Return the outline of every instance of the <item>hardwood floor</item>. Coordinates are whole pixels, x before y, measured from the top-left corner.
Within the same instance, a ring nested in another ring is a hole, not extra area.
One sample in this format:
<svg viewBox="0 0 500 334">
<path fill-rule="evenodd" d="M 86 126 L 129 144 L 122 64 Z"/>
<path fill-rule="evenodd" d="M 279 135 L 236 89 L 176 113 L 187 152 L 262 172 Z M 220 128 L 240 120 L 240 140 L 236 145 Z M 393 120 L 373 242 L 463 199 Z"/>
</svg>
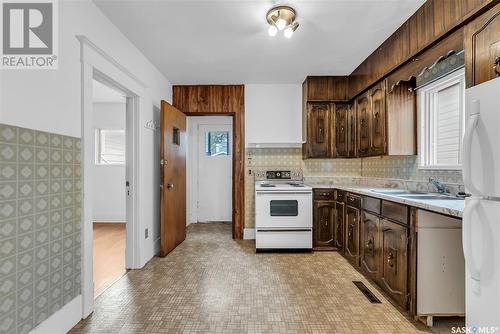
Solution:
<svg viewBox="0 0 500 334">
<path fill-rule="evenodd" d="M 101 293 L 118 279 L 126 273 L 125 264 L 125 253 L 126 223 L 93 223 L 93 230 L 94 235 L 93 240 L 93 268 L 95 296 L 97 297 Z"/>
</svg>

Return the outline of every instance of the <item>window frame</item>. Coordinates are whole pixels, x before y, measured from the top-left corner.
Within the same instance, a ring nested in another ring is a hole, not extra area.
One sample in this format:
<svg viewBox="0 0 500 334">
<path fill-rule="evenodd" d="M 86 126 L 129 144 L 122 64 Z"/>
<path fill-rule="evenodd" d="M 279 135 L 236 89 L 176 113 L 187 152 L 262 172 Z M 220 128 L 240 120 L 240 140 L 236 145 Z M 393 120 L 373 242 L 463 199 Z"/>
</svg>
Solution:
<svg viewBox="0 0 500 334">
<path fill-rule="evenodd" d="M 462 67 L 418 89 L 417 90 L 417 108 L 418 138 L 418 169 L 427 170 L 462 170 L 462 157 L 463 137 L 465 126 L 465 69 Z M 459 84 L 461 98 L 459 102 L 459 111 L 461 120 L 459 124 L 459 131 L 460 133 L 458 155 L 458 164 L 454 165 L 437 164 L 437 154 L 435 148 L 435 140 L 437 133 L 437 129 L 435 126 L 437 114 L 435 111 L 437 101 L 436 94 L 440 91 L 457 84 Z"/>
<path fill-rule="evenodd" d="M 220 130 L 217 130 L 213 131 L 207 131 L 205 134 L 205 153 L 206 157 L 211 157 L 209 158 L 218 157 L 227 157 L 231 155 L 230 152 L 230 132 L 228 131 Z M 211 147 L 212 143 L 211 139 L 212 139 L 211 133 L 225 133 L 227 139 L 226 144 L 226 152 L 222 152 L 218 154 L 212 154 Z"/>
<path fill-rule="evenodd" d="M 94 165 L 97 166 L 125 166 L 127 161 L 126 154 L 126 134 L 125 129 L 121 128 L 109 128 L 95 128 L 95 154 Z M 124 158 L 123 163 L 103 163 L 101 158 L 102 146 L 102 131 L 122 131 L 125 137 L 124 140 Z"/>
</svg>

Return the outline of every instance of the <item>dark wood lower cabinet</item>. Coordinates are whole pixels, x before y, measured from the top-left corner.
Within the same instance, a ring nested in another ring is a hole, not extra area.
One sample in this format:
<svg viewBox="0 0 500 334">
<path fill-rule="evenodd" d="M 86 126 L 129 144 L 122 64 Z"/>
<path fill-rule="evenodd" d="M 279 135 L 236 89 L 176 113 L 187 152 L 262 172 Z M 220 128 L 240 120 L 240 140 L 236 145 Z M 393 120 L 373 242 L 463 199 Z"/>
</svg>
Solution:
<svg viewBox="0 0 500 334">
<path fill-rule="evenodd" d="M 313 249 L 325 249 L 334 248 L 335 236 L 335 202 L 329 201 L 315 201 L 314 206 L 314 215 L 313 222 L 314 220 L 313 233 Z"/>
<path fill-rule="evenodd" d="M 366 275 L 375 280 L 379 279 L 381 276 L 381 253 L 380 230 L 380 218 L 375 215 L 362 211 L 361 226 L 360 249 L 360 257 L 361 269 Z"/>
<path fill-rule="evenodd" d="M 384 219 L 381 223 L 382 232 L 381 235 L 381 245 L 382 249 L 381 253 L 382 261 L 380 284 L 381 288 L 399 305 L 405 309 L 407 306 L 407 290 L 408 283 L 407 276 L 408 269 L 407 246 L 407 234 L 408 228 Z"/>
<path fill-rule="evenodd" d="M 345 240 L 344 255 L 351 263 L 357 267 L 359 266 L 359 225 L 360 209 L 347 205 L 345 208 Z"/>
<path fill-rule="evenodd" d="M 335 202 L 335 217 L 336 221 L 335 228 L 335 236 L 334 245 L 338 250 L 342 250 L 344 246 L 344 210 L 345 204 L 341 202 Z"/>
</svg>

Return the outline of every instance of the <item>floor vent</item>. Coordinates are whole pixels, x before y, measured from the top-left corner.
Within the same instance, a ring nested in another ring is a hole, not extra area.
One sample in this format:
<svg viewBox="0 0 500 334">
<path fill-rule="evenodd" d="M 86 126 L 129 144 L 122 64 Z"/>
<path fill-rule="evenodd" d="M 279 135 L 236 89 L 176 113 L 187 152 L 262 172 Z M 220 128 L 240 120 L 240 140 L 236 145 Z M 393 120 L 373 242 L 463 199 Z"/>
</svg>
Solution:
<svg viewBox="0 0 500 334">
<path fill-rule="evenodd" d="M 358 288 L 367 298 L 371 303 L 381 303 L 381 302 L 368 288 L 363 282 L 359 281 L 353 281 L 353 282 Z"/>
</svg>

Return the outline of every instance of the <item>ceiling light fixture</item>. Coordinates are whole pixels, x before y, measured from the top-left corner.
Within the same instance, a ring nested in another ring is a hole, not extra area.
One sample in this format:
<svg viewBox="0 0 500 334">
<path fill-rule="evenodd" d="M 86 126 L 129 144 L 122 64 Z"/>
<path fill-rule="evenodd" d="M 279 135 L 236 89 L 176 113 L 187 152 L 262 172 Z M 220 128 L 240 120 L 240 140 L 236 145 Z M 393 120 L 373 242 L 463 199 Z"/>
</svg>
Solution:
<svg viewBox="0 0 500 334">
<path fill-rule="evenodd" d="M 272 8 L 267 12 L 266 17 L 267 21 L 270 25 L 267 33 L 271 36 L 276 36 L 278 31 L 283 31 L 283 33 L 286 38 L 290 38 L 298 27 L 300 23 L 295 22 L 296 16 L 296 12 L 292 7 L 286 6 L 277 6 Z"/>
</svg>

